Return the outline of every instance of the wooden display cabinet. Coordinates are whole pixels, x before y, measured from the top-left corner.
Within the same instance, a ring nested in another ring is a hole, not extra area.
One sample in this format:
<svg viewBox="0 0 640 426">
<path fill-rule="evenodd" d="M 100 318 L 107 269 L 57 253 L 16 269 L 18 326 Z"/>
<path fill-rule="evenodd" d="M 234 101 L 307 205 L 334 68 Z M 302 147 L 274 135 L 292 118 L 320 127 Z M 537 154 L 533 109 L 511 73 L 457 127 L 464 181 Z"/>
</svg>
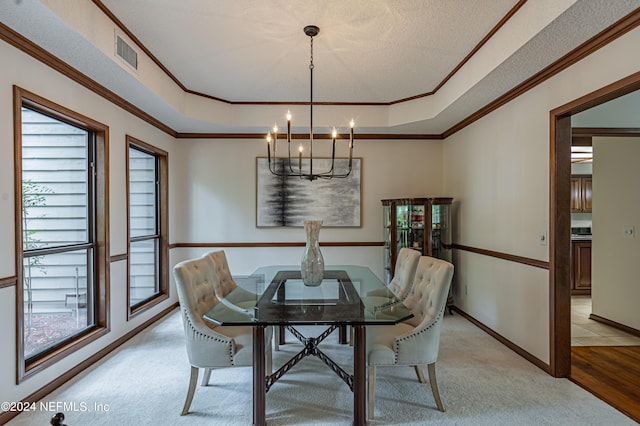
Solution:
<svg viewBox="0 0 640 426">
<path fill-rule="evenodd" d="M 390 199 L 382 200 L 384 212 L 384 259 L 385 277 L 387 284 L 393 276 L 396 261 L 399 250 L 404 247 L 412 248 L 418 251 L 423 255 L 439 258 L 451 262 L 451 249 L 444 246 L 451 244 L 451 205 L 454 198 L 405 198 L 403 199 Z"/>
</svg>

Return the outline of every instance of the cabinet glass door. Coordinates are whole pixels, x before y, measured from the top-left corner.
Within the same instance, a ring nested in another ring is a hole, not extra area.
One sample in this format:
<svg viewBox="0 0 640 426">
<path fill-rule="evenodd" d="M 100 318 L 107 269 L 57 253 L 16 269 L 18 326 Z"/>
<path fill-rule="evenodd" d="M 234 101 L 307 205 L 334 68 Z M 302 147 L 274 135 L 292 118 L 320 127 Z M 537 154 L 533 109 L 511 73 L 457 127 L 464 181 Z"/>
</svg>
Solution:
<svg viewBox="0 0 640 426">
<path fill-rule="evenodd" d="M 400 249 L 404 247 L 408 247 L 410 243 L 410 224 L 409 209 L 409 205 L 404 204 L 402 205 L 396 205 L 397 236 L 397 240 L 396 253 L 398 253 Z"/>
<path fill-rule="evenodd" d="M 450 208 L 450 204 L 436 204 L 432 206 L 432 218 L 431 222 L 432 234 L 432 256 L 438 258 L 451 262 L 451 250 L 443 246 L 451 244 L 451 230 L 449 212 Z"/>
<path fill-rule="evenodd" d="M 392 237 L 391 233 L 392 221 L 392 210 L 391 205 L 383 205 L 383 219 L 384 245 L 383 249 L 384 259 L 384 272 L 386 283 L 390 282 L 392 277 L 391 258 Z"/>
<path fill-rule="evenodd" d="M 409 208 L 409 214 L 410 240 L 407 246 L 424 253 L 425 245 L 425 205 L 411 205 Z"/>
</svg>

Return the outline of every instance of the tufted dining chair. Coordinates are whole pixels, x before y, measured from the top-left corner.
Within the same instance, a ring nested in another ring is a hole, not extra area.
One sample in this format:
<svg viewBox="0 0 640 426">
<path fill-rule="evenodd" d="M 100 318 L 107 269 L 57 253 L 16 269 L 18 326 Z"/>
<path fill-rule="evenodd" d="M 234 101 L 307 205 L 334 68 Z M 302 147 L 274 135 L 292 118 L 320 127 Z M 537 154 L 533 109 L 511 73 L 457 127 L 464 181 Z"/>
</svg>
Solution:
<svg viewBox="0 0 640 426">
<path fill-rule="evenodd" d="M 393 276 L 387 287 L 400 301 L 404 301 L 409 294 L 412 287 L 414 278 L 419 260 L 421 256 L 419 251 L 409 248 L 401 248 L 398 253 Z M 384 289 L 377 289 L 369 291 L 363 299 L 365 306 L 379 306 L 386 305 L 389 301 L 387 296 L 388 292 Z M 350 343 L 353 344 L 353 329 L 350 332 Z"/>
<path fill-rule="evenodd" d="M 396 262 L 393 278 L 388 285 L 388 287 L 400 300 L 404 301 L 409 294 L 412 286 L 417 267 L 420 257 L 420 252 L 410 248 L 400 248 Z"/>
<path fill-rule="evenodd" d="M 241 287 L 239 287 L 232 275 L 229 267 L 225 252 L 222 250 L 205 253 L 203 256 L 208 259 L 211 263 L 215 277 L 214 284 L 214 292 L 218 300 L 230 309 L 250 315 L 254 314 L 254 308 L 260 296 Z M 205 369 L 205 374 L 203 375 L 202 386 L 208 385 L 211 373 L 211 369 Z M 268 329 L 266 338 L 270 339 L 273 330 Z M 270 372 L 271 366 L 267 358 L 267 367 Z"/>
<path fill-rule="evenodd" d="M 419 251 L 406 247 L 400 249 L 396 262 L 393 277 L 387 286 L 396 296 L 396 297 L 402 301 L 409 295 L 413 282 L 419 260 L 421 256 Z M 384 294 L 375 290 L 368 293 L 367 296 L 381 296 Z"/>
<path fill-rule="evenodd" d="M 255 307 L 259 296 L 240 287 L 233 278 L 229 268 L 225 252 L 222 250 L 206 253 L 205 256 L 213 263 L 215 274 L 219 277 L 214 288 L 217 297 L 226 305 L 232 309 L 247 313 Z M 279 350 L 280 333 L 282 332 L 281 327 L 275 326 L 267 330 L 275 335 L 274 342 L 274 349 Z M 209 379 L 210 371 L 205 369 L 205 374 L 203 378 L 203 386 Z M 230 297 L 229 292 L 235 290 Z M 266 368 L 270 368 L 269 363 Z"/>
<path fill-rule="evenodd" d="M 414 317 L 396 325 L 368 327 L 366 336 L 367 342 L 368 386 L 368 418 L 374 418 L 376 368 L 386 366 L 413 366 L 420 383 L 425 383 L 425 366 L 427 367 L 430 385 L 438 410 L 444 412 L 445 408 L 440 397 L 436 381 L 435 364 L 438 356 L 440 332 L 447 298 L 455 266 L 446 261 L 422 255 L 419 259 L 412 290 L 403 303 L 413 312 Z"/>
<path fill-rule="evenodd" d="M 181 415 L 187 414 L 193 398 L 200 368 L 205 369 L 205 377 L 210 374 L 211 369 L 216 368 L 244 366 L 251 366 L 253 362 L 252 339 L 252 326 L 218 326 L 204 319 L 203 315 L 221 301 L 215 295 L 214 288 L 218 283 L 218 278 L 214 273 L 211 261 L 206 255 L 201 258 L 180 262 L 173 269 L 185 333 L 188 358 L 191 365 L 190 379 L 187 396 L 182 410 Z M 266 362 L 270 369 L 271 361 L 271 352 L 269 343 Z M 270 335 L 265 340 L 270 343 Z"/>
<path fill-rule="evenodd" d="M 227 260 L 225 252 L 221 250 L 207 253 L 202 256 L 208 259 L 211 263 L 216 280 L 212 281 L 216 298 L 228 307 L 234 310 L 249 314 L 253 313 L 253 310 L 260 296 L 239 286 L 232 276 Z"/>
</svg>

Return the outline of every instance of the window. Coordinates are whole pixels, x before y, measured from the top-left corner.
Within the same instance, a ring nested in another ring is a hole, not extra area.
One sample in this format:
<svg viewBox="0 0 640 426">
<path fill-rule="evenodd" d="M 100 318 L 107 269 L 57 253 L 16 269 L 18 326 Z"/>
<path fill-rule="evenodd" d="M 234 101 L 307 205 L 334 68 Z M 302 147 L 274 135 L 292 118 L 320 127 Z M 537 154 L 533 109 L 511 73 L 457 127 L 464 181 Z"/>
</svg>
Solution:
<svg viewBox="0 0 640 426">
<path fill-rule="evenodd" d="M 128 145 L 127 159 L 128 169 L 127 195 L 128 199 L 128 232 L 129 236 L 128 277 L 129 282 L 128 291 L 129 315 L 133 315 L 154 305 L 168 297 L 167 228 L 167 153 L 152 146 L 129 136 L 127 139 Z"/>
<path fill-rule="evenodd" d="M 15 87 L 16 111 L 15 147 L 16 151 L 16 236 L 20 242 L 17 249 L 18 275 L 17 307 L 18 311 L 18 381 L 24 378 L 100 336 L 108 331 L 106 310 L 108 278 L 107 263 L 108 244 L 106 232 L 107 215 L 106 172 L 107 142 L 105 137 L 107 129 L 102 125 L 21 89 Z"/>
</svg>

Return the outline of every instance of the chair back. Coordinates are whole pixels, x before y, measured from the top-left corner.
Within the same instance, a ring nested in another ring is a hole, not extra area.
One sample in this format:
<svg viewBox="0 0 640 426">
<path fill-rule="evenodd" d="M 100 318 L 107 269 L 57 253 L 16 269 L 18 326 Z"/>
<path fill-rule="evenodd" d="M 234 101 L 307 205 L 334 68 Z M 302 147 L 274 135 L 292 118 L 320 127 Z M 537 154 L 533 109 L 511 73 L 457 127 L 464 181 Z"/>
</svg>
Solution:
<svg viewBox="0 0 640 426">
<path fill-rule="evenodd" d="M 219 300 L 223 299 L 239 285 L 236 282 L 233 278 L 230 271 L 225 252 L 222 250 L 206 253 L 203 257 L 207 258 L 211 263 L 214 276 L 213 285 L 213 289 L 216 296 Z"/>
<path fill-rule="evenodd" d="M 394 346 L 396 354 L 396 363 L 408 365 L 427 364 L 434 363 L 437 359 L 439 347 L 440 332 L 448 294 L 455 267 L 450 263 L 443 260 L 426 256 L 422 256 L 419 261 L 414 280 L 413 288 L 404 303 L 412 312 L 415 316 L 405 322 L 415 327 L 409 335 L 396 338 Z"/>
<path fill-rule="evenodd" d="M 447 261 L 427 256 L 421 256 L 419 260 L 415 275 L 412 289 L 404 303 L 411 310 L 414 315 L 413 322 L 419 323 L 435 321 L 440 316 L 444 313 L 445 308 L 454 270 L 454 266 Z"/>
<path fill-rule="evenodd" d="M 388 287 L 400 300 L 404 300 L 408 296 L 412 286 L 417 267 L 420 257 L 420 252 L 417 251 L 410 248 L 401 248 L 395 265 L 394 276 L 388 286 Z"/>
<path fill-rule="evenodd" d="M 219 302 L 214 293 L 212 271 L 209 260 L 204 257 L 178 263 L 173 269 L 186 339 L 187 352 L 191 364 L 197 366 L 209 366 L 212 356 L 211 350 L 202 350 L 200 342 L 205 335 L 214 333 L 210 326 L 206 324 L 203 315 Z"/>
<path fill-rule="evenodd" d="M 174 268 L 174 274 L 179 302 L 182 310 L 189 316 L 189 320 L 203 322 L 202 316 L 217 303 L 213 286 L 214 280 L 212 276 L 209 262 L 206 258 L 202 257 L 197 259 L 188 260 L 178 263 Z"/>
</svg>

